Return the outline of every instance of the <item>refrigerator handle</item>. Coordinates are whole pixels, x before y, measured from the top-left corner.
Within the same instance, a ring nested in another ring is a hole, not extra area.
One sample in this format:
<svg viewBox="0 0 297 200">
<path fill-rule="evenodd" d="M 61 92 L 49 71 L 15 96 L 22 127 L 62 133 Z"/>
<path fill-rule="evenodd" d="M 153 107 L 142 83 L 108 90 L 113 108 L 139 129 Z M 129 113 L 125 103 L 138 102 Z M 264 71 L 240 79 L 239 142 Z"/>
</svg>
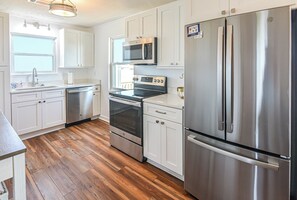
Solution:
<svg viewBox="0 0 297 200">
<path fill-rule="evenodd" d="M 227 27 L 226 48 L 226 113 L 226 120 L 227 126 L 226 128 L 228 133 L 232 133 L 233 131 L 233 122 L 234 102 L 234 76 L 233 72 L 234 68 L 233 61 L 233 25 L 228 25 Z"/>
<path fill-rule="evenodd" d="M 189 135 L 187 138 L 188 141 L 194 144 L 209 150 L 224 156 L 229 157 L 234 159 L 248 164 L 253 165 L 272 170 L 277 171 L 279 170 L 279 164 L 275 163 L 264 162 L 259 160 L 257 160 L 239 155 L 231 152 L 227 151 L 221 149 L 210 145 L 200 141 L 193 135 Z"/>
<path fill-rule="evenodd" d="M 225 58 L 224 60 L 225 55 L 224 28 L 223 26 L 219 27 L 218 28 L 218 34 L 217 53 L 217 99 L 218 119 L 218 130 L 222 130 L 221 131 L 225 130 L 225 63 Z"/>
</svg>

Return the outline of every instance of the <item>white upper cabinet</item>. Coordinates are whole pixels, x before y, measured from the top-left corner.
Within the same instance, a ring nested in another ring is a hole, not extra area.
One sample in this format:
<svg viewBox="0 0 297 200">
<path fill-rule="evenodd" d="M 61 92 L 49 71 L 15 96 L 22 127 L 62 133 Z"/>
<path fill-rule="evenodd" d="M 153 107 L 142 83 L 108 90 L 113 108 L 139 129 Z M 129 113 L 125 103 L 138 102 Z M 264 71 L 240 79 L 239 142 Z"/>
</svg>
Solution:
<svg viewBox="0 0 297 200">
<path fill-rule="evenodd" d="M 184 6 L 181 1 L 180 1 L 162 6 L 158 8 L 158 67 L 184 67 Z"/>
<path fill-rule="evenodd" d="M 203 21 L 227 16 L 229 13 L 229 0 L 206 0 L 208 1 L 202 0 L 185 0 L 186 4 L 186 24 L 194 23 Z"/>
<path fill-rule="evenodd" d="M 157 9 L 153 9 L 139 14 L 128 17 L 125 20 L 126 34 L 125 34 L 127 39 L 129 40 L 133 40 L 138 39 L 142 37 L 156 37 L 157 35 Z"/>
<path fill-rule="evenodd" d="M 206 0 L 208 1 L 202 0 L 185 0 L 186 4 L 186 24 L 189 24 L 208 20 L 234 15 L 262 10 L 272 8 L 290 5 L 295 4 L 295 0 Z"/>
<path fill-rule="evenodd" d="M 9 64 L 9 18 L 8 14 L 2 13 L 0 13 L 0 67 L 3 66 L 8 66 Z"/>
<path fill-rule="evenodd" d="M 82 66 L 86 67 L 90 67 L 94 66 L 94 35 L 93 33 L 85 32 L 80 32 L 81 42 L 81 62 Z"/>
<path fill-rule="evenodd" d="M 92 33 L 74 30 L 68 29 L 62 29 L 60 32 L 60 67 L 70 68 L 93 67 L 94 67 L 94 34 Z"/>
<path fill-rule="evenodd" d="M 295 4 L 295 0 L 230 0 L 230 15 L 234 15 L 251 12 L 260 10 L 278 7 L 284 6 L 291 5 Z"/>
</svg>

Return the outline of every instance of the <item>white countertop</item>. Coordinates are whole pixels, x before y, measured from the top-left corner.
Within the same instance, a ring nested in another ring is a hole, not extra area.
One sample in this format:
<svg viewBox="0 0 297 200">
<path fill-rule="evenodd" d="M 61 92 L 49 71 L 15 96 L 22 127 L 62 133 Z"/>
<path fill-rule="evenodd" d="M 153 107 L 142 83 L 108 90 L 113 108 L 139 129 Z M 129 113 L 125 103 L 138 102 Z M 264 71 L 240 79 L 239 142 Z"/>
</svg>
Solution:
<svg viewBox="0 0 297 200">
<path fill-rule="evenodd" d="M 47 84 L 45 84 L 45 87 L 36 88 L 35 88 L 29 89 L 31 88 L 25 89 L 20 89 L 22 90 L 15 89 L 11 89 L 10 93 L 13 94 L 23 93 L 36 92 L 52 90 L 64 89 L 80 87 L 85 87 L 99 85 L 101 84 L 97 83 L 76 83 L 78 84 L 73 84 L 69 85 L 65 84 L 49 84 L 51 85 L 55 85 L 55 87 L 47 87 L 46 88 Z"/>
<path fill-rule="evenodd" d="M 165 95 L 160 95 L 144 99 L 143 101 L 147 103 L 157 104 L 158 105 L 170 107 L 178 109 L 183 109 L 184 105 L 184 100 L 180 98 L 177 94 L 163 94 Z"/>
</svg>

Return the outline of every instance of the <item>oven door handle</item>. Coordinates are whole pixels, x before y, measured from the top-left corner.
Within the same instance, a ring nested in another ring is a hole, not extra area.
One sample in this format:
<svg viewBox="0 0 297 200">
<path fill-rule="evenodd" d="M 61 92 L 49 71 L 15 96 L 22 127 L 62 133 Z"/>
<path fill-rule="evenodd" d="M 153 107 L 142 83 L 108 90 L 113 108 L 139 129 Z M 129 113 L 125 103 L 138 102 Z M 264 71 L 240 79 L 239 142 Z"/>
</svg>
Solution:
<svg viewBox="0 0 297 200">
<path fill-rule="evenodd" d="M 137 107 L 141 107 L 141 102 L 139 102 L 123 99 L 113 97 L 109 97 L 109 100 L 112 101 L 120 103 L 127 105 L 135 106 Z"/>
</svg>

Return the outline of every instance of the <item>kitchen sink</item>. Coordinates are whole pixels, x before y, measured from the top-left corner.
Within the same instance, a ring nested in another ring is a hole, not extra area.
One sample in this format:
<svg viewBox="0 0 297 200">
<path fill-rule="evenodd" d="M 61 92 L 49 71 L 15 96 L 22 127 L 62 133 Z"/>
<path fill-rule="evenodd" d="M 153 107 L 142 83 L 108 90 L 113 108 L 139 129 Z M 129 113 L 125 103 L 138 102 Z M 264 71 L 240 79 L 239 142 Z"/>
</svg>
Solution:
<svg viewBox="0 0 297 200">
<path fill-rule="evenodd" d="M 25 90 L 33 90 L 40 89 L 55 88 L 60 86 L 52 85 L 39 85 L 34 87 L 28 87 L 18 88 L 14 89 L 18 91 Z"/>
</svg>

